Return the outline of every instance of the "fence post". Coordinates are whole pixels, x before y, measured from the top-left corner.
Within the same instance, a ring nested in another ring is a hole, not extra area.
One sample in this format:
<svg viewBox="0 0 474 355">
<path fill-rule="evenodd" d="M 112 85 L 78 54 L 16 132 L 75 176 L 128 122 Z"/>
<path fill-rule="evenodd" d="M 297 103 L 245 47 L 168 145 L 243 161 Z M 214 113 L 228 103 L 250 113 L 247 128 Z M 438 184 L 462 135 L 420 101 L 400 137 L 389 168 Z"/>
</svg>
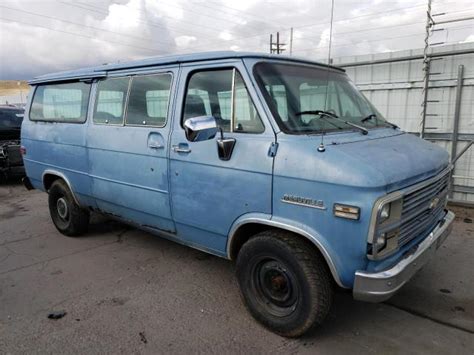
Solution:
<svg viewBox="0 0 474 355">
<path fill-rule="evenodd" d="M 453 129 L 452 137 L 451 144 L 452 142 L 451 151 L 451 161 L 454 165 L 456 163 L 455 158 L 456 158 L 458 141 L 459 127 L 460 116 L 461 102 L 462 91 L 463 77 L 464 66 L 459 64 L 458 69 L 457 84 L 456 88 L 455 107 Z M 452 198 L 453 196 L 453 190 L 454 180 L 455 179 L 451 178 L 449 197 Z M 454 172 L 454 166 L 452 171 Z"/>
</svg>

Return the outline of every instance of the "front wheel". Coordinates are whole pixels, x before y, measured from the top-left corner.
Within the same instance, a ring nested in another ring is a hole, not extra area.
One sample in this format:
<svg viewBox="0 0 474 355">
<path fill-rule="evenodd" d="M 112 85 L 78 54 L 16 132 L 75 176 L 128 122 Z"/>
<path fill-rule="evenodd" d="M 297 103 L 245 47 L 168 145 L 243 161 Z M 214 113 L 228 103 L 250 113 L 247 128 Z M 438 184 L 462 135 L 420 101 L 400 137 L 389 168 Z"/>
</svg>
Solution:
<svg viewBox="0 0 474 355">
<path fill-rule="evenodd" d="M 78 205 L 74 199 L 72 193 L 66 183 L 62 180 L 55 180 L 48 191 L 49 195 L 48 200 L 51 218 L 58 231 L 67 236 L 78 236 L 87 232 L 89 221 L 89 212 Z"/>
<path fill-rule="evenodd" d="M 238 280 L 245 305 L 255 319 L 274 332 L 287 337 L 298 337 L 323 321 L 329 312 L 333 297 L 333 288 L 328 269 L 322 257 L 305 241 L 300 239 L 293 234 L 281 231 L 264 231 L 251 238 L 248 242 L 244 244 L 238 255 L 236 268 Z"/>
</svg>

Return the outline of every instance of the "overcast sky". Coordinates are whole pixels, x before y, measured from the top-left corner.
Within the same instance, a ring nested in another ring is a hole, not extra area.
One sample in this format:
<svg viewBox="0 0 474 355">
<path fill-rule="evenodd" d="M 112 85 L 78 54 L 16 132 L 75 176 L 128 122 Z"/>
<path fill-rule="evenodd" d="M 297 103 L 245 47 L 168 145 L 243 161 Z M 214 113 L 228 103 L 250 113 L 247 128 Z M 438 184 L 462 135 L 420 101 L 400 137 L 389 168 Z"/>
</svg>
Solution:
<svg viewBox="0 0 474 355">
<path fill-rule="evenodd" d="M 293 55 L 327 60 L 330 12 L 330 1 L 314 0 L 99 0 L 0 0 L 0 79 L 28 79 L 41 74 L 110 62 L 122 61 L 171 54 L 215 50 L 236 50 L 268 52 L 270 34 L 280 30 L 281 40 L 289 45 L 289 28 L 294 27 Z M 335 0 L 332 57 L 419 48 L 423 47 L 426 5 L 427 0 Z M 474 21 L 465 21 L 442 26 L 446 30 L 435 33 L 431 41 L 453 43 L 474 41 Z M 445 12 L 444 19 L 474 16 L 473 0 L 433 0 L 433 13 Z"/>
</svg>

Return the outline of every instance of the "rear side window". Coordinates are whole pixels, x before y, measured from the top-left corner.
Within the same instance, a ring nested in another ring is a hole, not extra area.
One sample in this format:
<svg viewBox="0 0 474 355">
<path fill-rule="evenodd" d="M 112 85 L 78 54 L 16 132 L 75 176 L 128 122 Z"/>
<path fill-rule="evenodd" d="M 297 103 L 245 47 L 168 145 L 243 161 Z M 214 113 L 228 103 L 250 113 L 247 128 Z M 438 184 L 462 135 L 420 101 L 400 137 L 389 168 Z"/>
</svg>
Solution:
<svg viewBox="0 0 474 355">
<path fill-rule="evenodd" d="M 90 88 L 90 84 L 79 82 L 71 83 L 44 85 L 37 86 L 35 91 L 29 116 L 31 120 L 50 121 L 61 122 L 82 123 L 86 121 Z"/>
<path fill-rule="evenodd" d="M 166 120 L 168 111 L 168 105 L 172 78 L 171 74 L 160 74 L 156 75 L 138 76 L 132 78 L 126 117 L 126 125 L 155 126 L 162 127 L 166 124 Z"/>
<path fill-rule="evenodd" d="M 108 124 L 122 124 L 123 122 L 125 104 L 130 80 L 128 76 L 123 78 L 112 78 L 103 80 L 98 83 L 93 119 L 95 123 Z"/>
</svg>

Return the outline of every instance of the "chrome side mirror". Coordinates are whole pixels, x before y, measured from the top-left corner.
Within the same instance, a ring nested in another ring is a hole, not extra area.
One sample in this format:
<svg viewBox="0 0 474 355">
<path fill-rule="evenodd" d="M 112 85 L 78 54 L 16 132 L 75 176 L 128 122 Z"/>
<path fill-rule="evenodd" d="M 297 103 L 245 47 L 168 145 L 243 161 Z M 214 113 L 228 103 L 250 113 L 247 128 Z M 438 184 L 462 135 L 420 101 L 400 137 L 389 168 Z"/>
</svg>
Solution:
<svg viewBox="0 0 474 355">
<path fill-rule="evenodd" d="M 185 120 L 184 124 L 185 134 L 188 141 L 194 142 L 198 142 L 213 139 L 215 136 L 218 130 L 217 124 L 215 118 L 210 116 L 200 116 L 196 117 L 192 117 Z"/>
</svg>

